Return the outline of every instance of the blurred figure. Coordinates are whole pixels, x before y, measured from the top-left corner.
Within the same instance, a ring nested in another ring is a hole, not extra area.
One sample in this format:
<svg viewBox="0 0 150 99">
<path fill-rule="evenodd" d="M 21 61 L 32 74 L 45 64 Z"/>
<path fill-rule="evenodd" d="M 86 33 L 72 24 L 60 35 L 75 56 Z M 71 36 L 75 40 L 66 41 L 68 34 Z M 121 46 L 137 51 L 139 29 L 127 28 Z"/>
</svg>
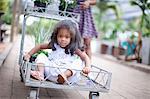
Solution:
<svg viewBox="0 0 150 99">
<path fill-rule="evenodd" d="M 139 51 L 141 47 L 139 47 L 139 45 L 142 46 L 141 45 L 140 41 L 141 43 L 140 33 L 136 32 L 128 31 L 123 31 L 125 32 L 120 32 L 116 33 L 118 34 L 117 43 L 118 41 L 118 47 L 116 51 L 116 55 L 117 59 L 122 59 L 119 57 L 121 48 L 123 48 L 125 51 L 124 56 L 125 54 L 125 59 L 124 57 L 125 61 L 136 60 L 138 60 L 139 56 Z M 137 48 L 138 47 L 140 48 Z"/>
</svg>

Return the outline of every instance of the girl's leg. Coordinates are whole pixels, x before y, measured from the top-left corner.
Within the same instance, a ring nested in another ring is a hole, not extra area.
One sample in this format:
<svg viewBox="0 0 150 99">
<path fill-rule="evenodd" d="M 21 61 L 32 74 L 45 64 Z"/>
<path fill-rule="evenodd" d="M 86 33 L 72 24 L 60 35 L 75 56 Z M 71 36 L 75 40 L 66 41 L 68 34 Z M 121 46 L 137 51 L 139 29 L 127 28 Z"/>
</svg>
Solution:
<svg viewBox="0 0 150 99">
<path fill-rule="evenodd" d="M 43 76 L 44 79 L 44 64 L 40 63 L 38 65 L 39 74 L 40 72 L 41 76 Z"/>
<path fill-rule="evenodd" d="M 91 49 L 91 38 L 84 38 L 84 40 L 85 50 L 90 59 L 91 59 L 92 54 Z"/>
<path fill-rule="evenodd" d="M 38 70 L 36 71 L 31 71 L 31 75 L 36 79 L 40 80 L 44 80 L 44 64 L 40 63 L 36 65 L 38 65 Z"/>
<path fill-rule="evenodd" d="M 38 55 L 35 61 L 37 65 L 38 69 L 39 70 L 33 71 L 31 71 L 31 75 L 36 79 L 40 80 L 44 80 L 44 67 L 45 69 L 44 65 L 47 64 L 48 64 L 49 61 L 46 55 L 42 53 Z"/>
</svg>

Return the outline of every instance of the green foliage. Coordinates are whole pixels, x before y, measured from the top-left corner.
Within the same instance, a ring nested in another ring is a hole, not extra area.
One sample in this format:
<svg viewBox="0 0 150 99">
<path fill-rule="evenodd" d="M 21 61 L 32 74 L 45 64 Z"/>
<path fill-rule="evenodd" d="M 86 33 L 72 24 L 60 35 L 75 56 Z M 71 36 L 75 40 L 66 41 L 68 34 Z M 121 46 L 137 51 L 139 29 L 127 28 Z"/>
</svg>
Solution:
<svg viewBox="0 0 150 99">
<path fill-rule="evenodd" d="M 12 13 L 9 11 L 7 11 L 2 17 L 2 21 L 7 24 L 11 24 L 12 18 Z"/>
<path fill-rule="evenodd" d="M 40 18 L 39 21 L 37 18 L 37 22 L 36 20 L 32 25 L 28 26 L 27 25 L 27 29 L 26 32 L 32 36 L 35 42 L 35 45 L 40 44 L 45 42 L 49 42 L 48 41 L 50 38 L 51 34 L 53 31 L 53 29 L 55 25 L 57 22 L 56 20 L 52 20 Z M 44 50 L 41 50 L 36 53 L 32 55 L 33 60 L 34 59 L 40 54 L 41 54 L 41 53 L 46 55 L 47 56 L 48 56 L 48 52 Z"/>
<path fill-rule="evenodd" d="M 34 58 L 35 58 L 40 54 L 42 53 L 46 55 L 47 56 L 48 56 L 48 52 L 43 50 L 41 50 L 31 56 Z"/>
<path fill-rule="evenodd" d="M 142 36 L 145 37 L 150 37 L 150 16 L 146 15 L 148 16 L 145 16 L 143 22 L 143 26 L 141 28 L 142 32 Z"/>
<path fill-rule="evenodd" d="M 114 2 L 108 2 L 105 0 L 99 0 L 99 2 L 97 2 L 96 6 L 98 9 L 97 13 L 94 14 L 95 21 L 96 25 L 96 27 L 100 32 L 101 30 L 101 36 L 103 36 L 102 39 L 106 38 L 109 39 L 115 39 L 116 37 L 116 33 L 114 32 L 121 29 L 122 31 L 122 23 L 120 22 L 121 12 L 119 6 Z M 115 14 L 116 15 L 116 19 L 115 21 L 106 19 L 106 20 L 104 19 L 105 15 L 108 10 L 112 10 Z M 111 34 L 110 32 L 111 30 Z"/>
<path fill-rule="evenodd" d="M 116 39 L 117 35 L 116 36 L 117 31 L 124 31 L 124 30 L 127 26 L 127 24 L 122 20 L 111 20 L 109 21 L 105 21 L 105 23 L 103 24 L 105 24 L 103 28 L 104 32 L 103 38 L 102 39 L 112 40 Z"/>
<path fill-rule="evenodd" d="M 52 20 L 40 18 L 38 21 L 38 19 L 33 23 L 30 25 L 25 28 L 27 28 L 26 31 L 30 36 L 31 34 L 31 38 L 32 36 L 35 42 L 35 45 L 42 44 L 40 43 L 48 42 L 48 41 L 50 38 L 51 34 L 53 31 L 53 29 L 55 25 L 57 22 L 56 20 Z M 41 55 L 41 53 L 46 55 L 47 56 L 48 56 L 48 52 L 44 50 L 41 50 L 36 53 L 32 55 L 31 60 L 33 59 L 34 60 L 40 53 Z"/>
<path fill-rule="evenodd" d="M 27 33 L 28 33 L 32 36 L 33 36 L 35 41 L 35 45 L 42 43 L 46 41 L 48 41 L 49 38 L 51 34 L 54 27 L 54 23 L 55 25 L 57 21 L 53 20 L 43 19 L 38 20 L 40 21 L 35 21 L 31 26 L 27 26 Z"/>
<path fill-rule="evenodd" d="M 0 12 L 6 12 L 8 8 L 8 0 L 0 0 Z"/>
<path fill-rule="evenodd" d="M 128 22 L 127 30 L 128 29 L 135 31 L 138 31 L 139 29 L 139 25 L 140 19 L 141 18 L 138 17 L 134 18 Z"/>
<path fill-rule="evenodd" d="M 131 5 L 138 6 L 141 10 L 142 12 L 141 21 L 139 25 L 140 25 L 140 31 L 142 31 L 144 37 L 145 36 L 150 37 L 150 13 L 147 11 L 145 10 L 150 10 L 150 4 L 149 0 L 132 0 L 131 3 Z M 149 13 L 146 13 L 147 12 Z"/>
<path fill-rule="evenodd" d="M 120 20 L 121 14 L 121 12 L 119 6 L 114 2 L 108 2 L 104 0 L 99 0 L 99 2 L 97 2 L 96 6 L 98 7 L 100 15 L 101 14 L 105 14 L 106 11 L 111 9 L 112 10 L 113 10 L 118 20 L 119 18 Z"/>
<path fill-rule="evenodd" d="M 141 10 L 143 14 L 142 17 L 135 19 L 134 19 L 127 24 L 124 20 L 120 20 L 120 17 L 121 13 L 117 5 L 116 6 L 114 1 L 113 3 L 111 2 L 107 2 L 107 0 L 99 0 L 99 2 L 97 2 L 97 7 L 99 10 L 99 12 L 94 14 L 95 16 L 94 15 L 96 26 L 96 27 L 100 32 L 101 30 L 101 36 L 103 36 L 103 38 L 107 39 L 111 39 L 115 38 L 115 32 L 118 31 L 123 31 L 127 29 L 135 31 L 140 31 L 138 30 L 142 31 L 143 34 L 141 35 L 146 36 L 150 36 L 150 13 L 147 11 L 145 10 L 149 9 L 150 11 L 150 2 L 147 2 L 150 0 L 132 0 L 131 3 L 133 5 L 139 6 L 139 7 Z M 105 21 L 104 16 L 106 11 L 107 13 L 107 9 L 108 10 L 111 9 L 115 12 L 116 18 L 116 20 L 110 20 L 106 19 Z M 110 32 L 111 30 L 111 34 Z"/>
<path fill-rule="evenodd" d="M 2 21 L 7 24 L 11 24 L 12 20 L 12 15 L 13 17 L 12 12 L 12 1 L 9 1 L 8 4 L 8 9 L 7 10 L 1 18 Z"/>
<path fill-rule="evenodd" d="M 70 9 L 74 8 L 77 4 L 77 0 L 60 0 L 60 9 L 64 11 L 67 11 L 65 10 Z"/>
</svg>

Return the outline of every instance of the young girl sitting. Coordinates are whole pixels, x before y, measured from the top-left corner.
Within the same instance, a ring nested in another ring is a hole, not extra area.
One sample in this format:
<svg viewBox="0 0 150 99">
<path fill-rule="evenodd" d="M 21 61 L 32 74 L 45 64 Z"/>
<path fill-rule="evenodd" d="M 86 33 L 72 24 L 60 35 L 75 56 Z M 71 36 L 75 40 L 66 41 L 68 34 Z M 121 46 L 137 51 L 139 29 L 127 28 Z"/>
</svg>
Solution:
<svg viewBox="0 0 150 99">
<path fill-rule="evenodd" d="M 51 37 L 51 41 L 49 43 L 41 44 L 36 46 L 24 56 L 25 60 L 29 60 L 31 56 L 32 55 L 42 49 L 52 49 L 52 50 L 51 54 L 50 52 L 47 58 L 47 56 L 43 54 L 39 54 L 36 59 L 35 61 L 38 65 L 38 71 L 31 71 L 31 75 L 35 78 L 39 80 L 43 80 L 44 78 L 44 73 L 46 77 L 46 78 L 57 83 L 63 84 L 66 81 L 72 76 L 75 75 L 76 71 L 73 69 L 82 69 L 83 73 L 88 74 L 90 71 L 90 60 L 86 53 L 83 51 L 82 42 L 81 36 L 78 29 L 77 24 L 70 20 L 65 20 L 58 22 L 55 27 Z M 53 67 L 59 67 L 61 66 L 66 68 L 61 69 L 55 68 Z M 49 68 L 52 67 L 54 68 Z"/>
</svg>

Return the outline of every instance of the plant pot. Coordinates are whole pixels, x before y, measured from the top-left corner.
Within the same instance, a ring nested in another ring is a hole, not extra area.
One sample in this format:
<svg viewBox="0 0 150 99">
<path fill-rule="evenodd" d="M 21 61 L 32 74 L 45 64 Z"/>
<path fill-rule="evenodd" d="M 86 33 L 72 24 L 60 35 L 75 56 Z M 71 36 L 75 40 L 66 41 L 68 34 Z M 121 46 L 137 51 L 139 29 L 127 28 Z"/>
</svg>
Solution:
<svg viewBox="0 0 150 99">
<path fill-rule="evenodd" d="M 146 37 L 142 39 L 142 43 L 143 41 L 142 46 L 142 63 L 145 64 L 150 65 L 150 38 L 148 37 Z"/>
<path fill-rule="evenodd" d="M 59 9 L 59 10 L 64 11 L 65 11 L 65 10 L 64 6 L 61 6 L 60 4 Z M 67 8 L 66 11 L 71 12 L 73 11 L 73 8 Z"/>
<path fill-rule="evenodd" d="M 45 12 L 46 4 L 47 3 L 43 3 L 38 1 L 34 1 L 34 7 L 39 7 L 38 12 Z"/>
<path fill-rule="evenodd" d="M 101 54 L 107 54 L 108 46 L 109 45 L 103 44 L 101 44 Z"/>
<path fill-rule="evenodd" d="M 1 17 L 4 13 L 5 12 L 0 12 L 0 19 Z"/>
<path fill-rule="evenodd" d="M 119 56 L 118 55 L 119 48 L 114 46 L 112 48 L 112 55 L 115 57 Z"/>
</svg>

